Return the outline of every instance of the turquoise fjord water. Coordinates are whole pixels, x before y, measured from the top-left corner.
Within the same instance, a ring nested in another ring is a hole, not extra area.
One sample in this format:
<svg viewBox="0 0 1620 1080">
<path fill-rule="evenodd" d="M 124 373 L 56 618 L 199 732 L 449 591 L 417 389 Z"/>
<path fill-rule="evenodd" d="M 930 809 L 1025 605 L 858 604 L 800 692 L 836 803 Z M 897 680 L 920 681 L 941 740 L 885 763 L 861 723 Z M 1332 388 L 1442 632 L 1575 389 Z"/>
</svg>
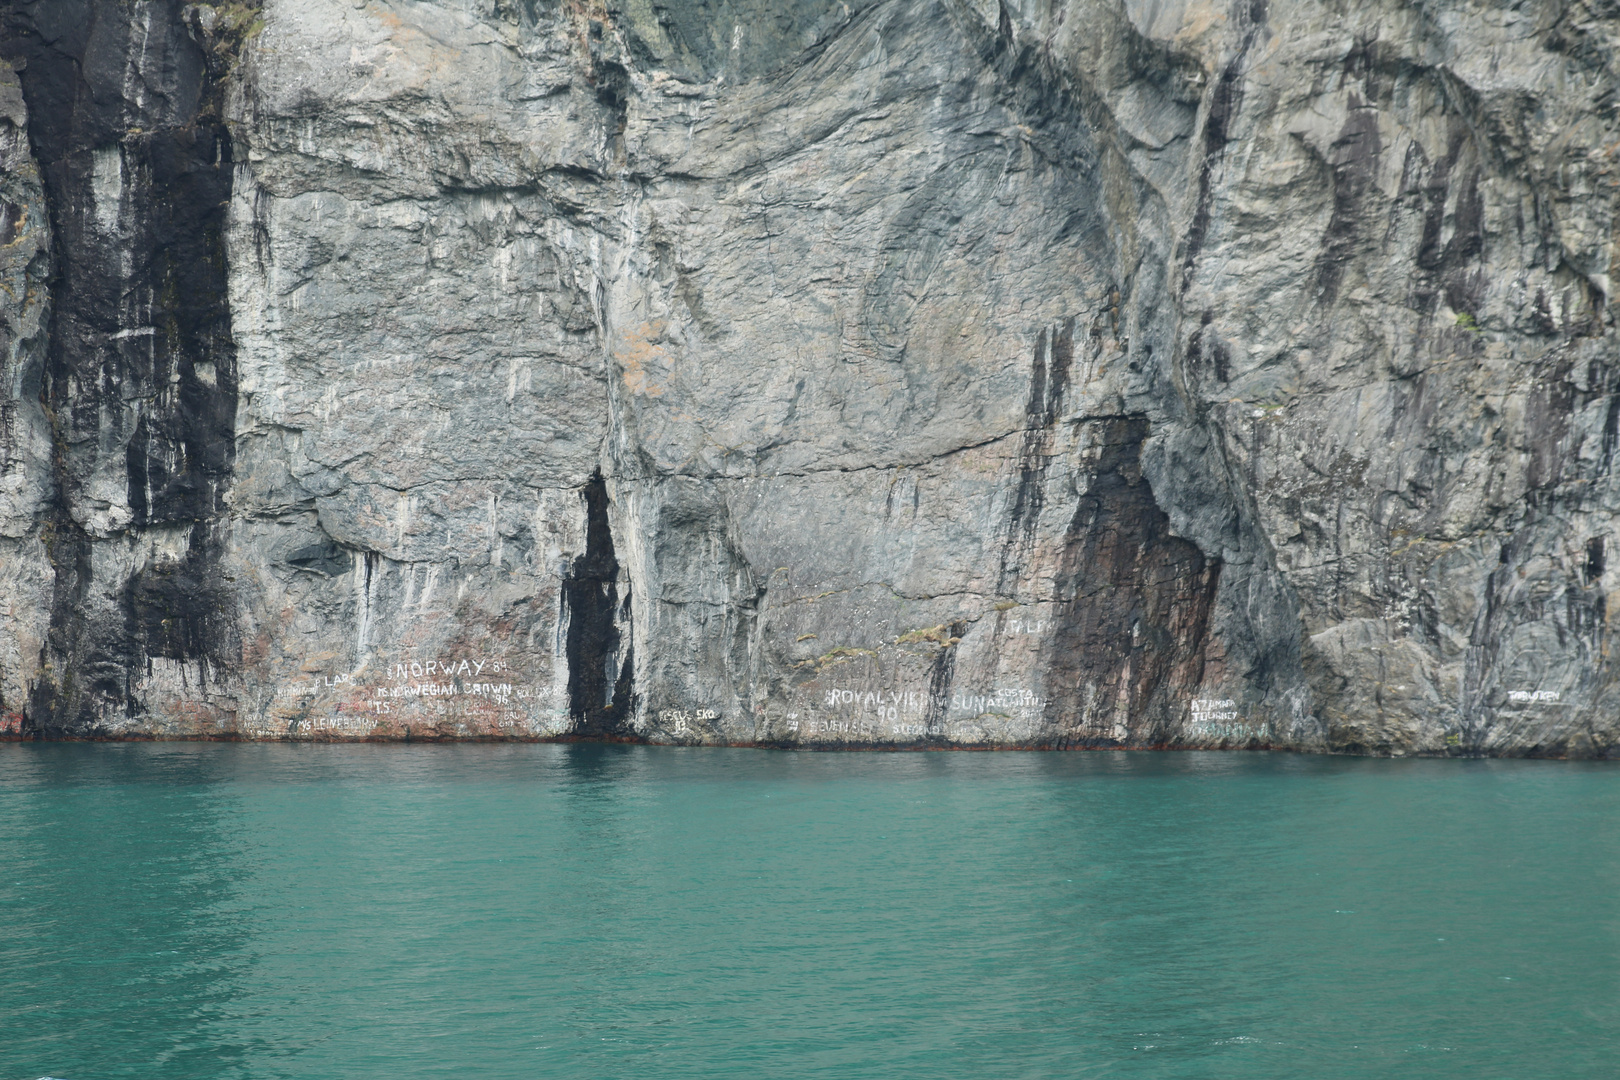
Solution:
<svg viewBox="0 0 1620 1080">
<path fill-rule="evenodd" d="M 0 1080 L 139 1078 L 740 1078 L 1143 1077 L 1164 1078 L 1613 1077 L 1620 1068 L 1620 771 L 1593 763 L 1359 760 L 1241 754 L 833 754 L 608 746 L 10 745 L 0 752 Z"/>
</svg>

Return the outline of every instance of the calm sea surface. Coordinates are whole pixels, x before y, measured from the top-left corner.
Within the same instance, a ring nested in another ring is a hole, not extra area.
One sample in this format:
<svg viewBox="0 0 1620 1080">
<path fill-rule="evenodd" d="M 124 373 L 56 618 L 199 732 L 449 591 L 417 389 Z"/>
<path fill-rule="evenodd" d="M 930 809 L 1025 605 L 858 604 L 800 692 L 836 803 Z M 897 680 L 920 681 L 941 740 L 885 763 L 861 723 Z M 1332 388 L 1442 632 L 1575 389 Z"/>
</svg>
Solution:
<svg viewBox="0 0 1620 1080">
<path fill-rule="evenodd" d="M 1614 1077 L 1620 1070 L 1620 766 L 1553 762 L 1382 761 L 1240 754 L 836 754 L 589 746 L 8 745 L 0 754 L 0 1080 L 138 1078 L 894 1078 L 1107 1077 L 1214 1078 Z"/>
</svg>

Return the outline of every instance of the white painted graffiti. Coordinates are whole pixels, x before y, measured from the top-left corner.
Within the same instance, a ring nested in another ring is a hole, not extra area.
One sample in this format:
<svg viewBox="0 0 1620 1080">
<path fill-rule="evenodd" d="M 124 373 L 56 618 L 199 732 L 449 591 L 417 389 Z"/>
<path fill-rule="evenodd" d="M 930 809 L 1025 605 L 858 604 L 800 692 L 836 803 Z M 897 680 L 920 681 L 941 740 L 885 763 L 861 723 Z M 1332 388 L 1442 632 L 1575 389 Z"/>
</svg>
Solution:
<svg viewBox="0 0 1620 1080">
<path fill-rule="evenodd" d="M 924 724 L 896 724 L 878 723 L 868 720 L 790 720 L 786 726 L 789 733 L 804 737 L 827 735 L 859 736 L 868 738 L 887 737 L 893 738 L 922 737 L 929 732 Z"/>
<path fill-rule="evenodd" d="M 446 683 L 414 683 L 409 685 L 392 687 L 380 686 L 373 688 L 373 695 L 379 698 L 400 698 L 450 696 L 488 696 L 502 698 L 515 696 L 519 698 L 537 696 L 531 688 L 515 686 L 509 683 L 472 683 L 468 684 Z M 551 688 L 545 688 L 548 693 Z"/>
<path fill-rule="evenodd" d="M 1257 739 L 1266 740 L 1269 736 L 1268 729 L 1245 723 L 1221 723 L 1195 722 L 1187 727 L 1187 735 L 1194 738 L 1216 739 L 1231 741 L 1248 741 Z"/>
<path fill-rule="evenodd" d="M 514 668 L 507 660 L 485 657 L 399 661 L 368 672 L 366 668 L 346 673 L 313 673 L 276 688 L 275 696 L 284 717 L 294 708 L 323 696 L 340 697 L 338 703 L 318 705 L 321 710 L 357 715 L 335 727 L 327 721 L 298 721 L 297 731 L 353 732 L 377 723 L 404 723 L 419 720 L 442 723 L 464 720 L 477 726 L 502 718 L 502 725 L 532 725 L 539 714 L 558 711 L 549 707 L 561 692 L 553 685 L 532 686 L 513 681 Z"/>
<path fill-rule="evenodd" d="M 955 712 L 978 713 L 1014 710 L 1032 710 L 1044 706 L 1044 700 L 1028 690 L 1007 688 L 976 692 L 960 692 L 945 696 L 913 691 L 891 691 L 836 688 L 827 691 L 823 703 L 828 708 L 848 707 L 876 710 L 880 719 L 898 720 L 901 715 L 921 714 L 933 710 L 948 709 Z"/>
<path fill-rule="evenodd" d="M 374 719 L 364 716 L 350 717 L 332 716 L 301 719 L 293 721 L 289 729 L 289 734 L 295 734 L 322 732 L 338 734 L 369 734 L 377 723 Z"/>
<path fill-rule="evenodd" d="M 437 660 L 396 662 L 388 670 L 388 677 L 395 682 L 402 682 L 410 679 L 459 678 L 464 676 L 474 678 L 480 677 L 486 668 L 492 673 L 511 671 L 510 666 L 503 661 L 486 659 Z"/>
<path fill-rule="evenodd" d="M 711 709 L 686 710 L 664 709 L 657 712 L 660 723 L 668 728 L 676 735 L 690 734 L 692 722 L 711 722 L 719 720 L 719 713 Z"/>
</svg>

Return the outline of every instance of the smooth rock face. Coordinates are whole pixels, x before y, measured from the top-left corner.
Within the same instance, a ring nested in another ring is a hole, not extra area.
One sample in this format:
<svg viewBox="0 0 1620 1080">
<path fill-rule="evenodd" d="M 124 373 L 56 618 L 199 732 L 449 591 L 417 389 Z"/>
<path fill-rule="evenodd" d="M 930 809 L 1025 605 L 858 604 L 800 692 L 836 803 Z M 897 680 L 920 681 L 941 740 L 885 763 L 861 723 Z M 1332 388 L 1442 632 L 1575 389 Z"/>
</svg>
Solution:
<svg viewBox="0 0 1620 1080">
<path fill-rule="evenodd" d="M 209 5 L 165 0 L 6 0 L 0 94 L 0 312 L 5 380 L 0 445 L 0 704 L 8 731 L 54 735 L 290 738 L 581 737 L 827 746 L 1264 746 L 1371 753 L 1614 754 L 1620 741 L 1620 684 L 1608 657 L 1620 376 L 1609 297 L 1617 249 L 1616 9 L 1590 4 L 987 3 L 982 0 L 277 0 Z"/>
</svg>

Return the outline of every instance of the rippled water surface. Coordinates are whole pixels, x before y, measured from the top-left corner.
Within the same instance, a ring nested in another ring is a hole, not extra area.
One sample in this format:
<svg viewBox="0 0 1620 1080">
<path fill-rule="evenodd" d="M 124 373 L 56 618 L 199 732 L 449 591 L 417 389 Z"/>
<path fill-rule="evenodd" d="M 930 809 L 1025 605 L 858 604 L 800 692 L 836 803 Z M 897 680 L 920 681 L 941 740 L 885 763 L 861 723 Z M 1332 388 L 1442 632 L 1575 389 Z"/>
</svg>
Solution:
<svg viewBox="0 0 1620 1080">
<path fill-rule="evenodd" d="M 1236 754 L 834 754 L 590 746 L 9 745 L 0 753 L 0 1080 L 265 1077 L 1001 1078 L 1614 1077 L 1620 1043 L 1620 767 L 1556 762 L 1378 761 Z"/>
</svg>

